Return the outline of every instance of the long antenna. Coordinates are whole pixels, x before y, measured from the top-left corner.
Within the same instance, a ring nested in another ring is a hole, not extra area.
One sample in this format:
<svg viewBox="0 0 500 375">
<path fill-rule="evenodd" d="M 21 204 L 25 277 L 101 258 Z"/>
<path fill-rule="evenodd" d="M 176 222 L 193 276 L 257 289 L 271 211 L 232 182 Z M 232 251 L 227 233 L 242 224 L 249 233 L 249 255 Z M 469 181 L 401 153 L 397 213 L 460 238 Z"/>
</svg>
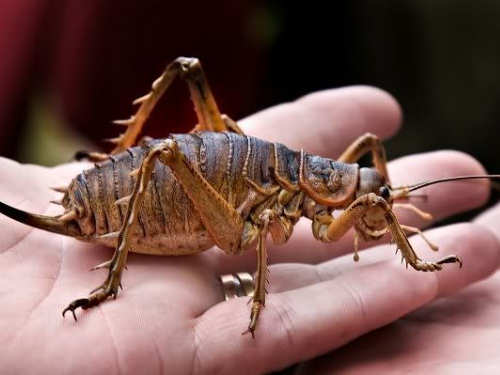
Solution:
<svg viewBox="0 0 500 375">
<path fill-rule="evenodd" d="M 455 181 L 475 179 L 500 179 L 499 173 L 494 175 L 482 175 L 462 176 L 446 178 L 438 179 L 410 185 L 393 188 L 392 190 L 398 190 L 407 189 L 407 193 L 408 192 L 414 191 L 424 187 L 438 183 L 444 182 Z"/>
</svg>

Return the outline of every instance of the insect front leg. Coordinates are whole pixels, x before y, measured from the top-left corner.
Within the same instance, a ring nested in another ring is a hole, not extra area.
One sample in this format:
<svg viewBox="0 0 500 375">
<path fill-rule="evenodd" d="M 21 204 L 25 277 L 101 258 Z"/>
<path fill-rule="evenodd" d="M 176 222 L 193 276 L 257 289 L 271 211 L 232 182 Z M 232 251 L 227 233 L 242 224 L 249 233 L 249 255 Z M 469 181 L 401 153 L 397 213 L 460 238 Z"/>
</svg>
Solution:
<svg viewBox="0 0 500 375">
<path fill-rule="evenodd" d="M 397 219 L 388 203 L 382 198 L 373 193 L 369 193 L 357 198 L 339 217 L 335 218 L 325 213 L 319 214 L 314 218 L 313 225 L 313 232 L 316 238 L 322 241 L 327 242 L 335 241 L 339 239 L 359 220 L 366 214 L 367 210 L 377 207 L 383 210 L 385 219 L 393 239 L 406 262 L 416 270 L 421 271 L 434 271 L 441 270 L 444 263 L 458 263 L 462 267 L 462 262 L 459 257 L 453 255 L 447 256 L 435 262 L 429 262 L 421 260 L 414 251 Z"/>
<path fill-rule="evenodd" d="M 132 233 L 133 227 L 137 221 L 140 208 L 147 186 L 150 180 L 155 161 L 166 149 L 164 145 L 158 145 L 150 151 L 143 161 L 141 166 L 137 171 L 137 179 L 132 193 L 128 199 L 129 201 L 124 219 L 118 237 L 118 243 L 112 259 L 93 268 L 109 268 L 108 275 L 104 283 L 92 291 L 88 297 L 75 300 L 68 305 L 63 311 L 63 317 L 67 311 L 71 311 L 76 321 L 75 310 L 80 307 L 86 309 L 97 305 L 111 296 L 116 298 L 118 292 L 118 288 L 121 287 L 121 278 L 123 270 L 126 265 L 127 257 L 130 246 L 130 237 Z"/>
</svg>

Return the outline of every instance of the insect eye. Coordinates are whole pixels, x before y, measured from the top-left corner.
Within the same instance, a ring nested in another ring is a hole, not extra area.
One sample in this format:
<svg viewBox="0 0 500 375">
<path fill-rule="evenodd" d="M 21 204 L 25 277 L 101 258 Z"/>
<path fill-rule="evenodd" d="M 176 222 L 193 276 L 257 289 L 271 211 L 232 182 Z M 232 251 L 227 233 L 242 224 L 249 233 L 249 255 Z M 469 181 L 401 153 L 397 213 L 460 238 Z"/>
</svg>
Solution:
<svg viewBox="0 0 500 375">
<path fill-rule="evenodd" d="M 383 198 L 387 200 L 390 196 L 390 191 L 388 187 L 386 186 L 382 186 L 379 190 L 379 195 Z"/>
</svg>

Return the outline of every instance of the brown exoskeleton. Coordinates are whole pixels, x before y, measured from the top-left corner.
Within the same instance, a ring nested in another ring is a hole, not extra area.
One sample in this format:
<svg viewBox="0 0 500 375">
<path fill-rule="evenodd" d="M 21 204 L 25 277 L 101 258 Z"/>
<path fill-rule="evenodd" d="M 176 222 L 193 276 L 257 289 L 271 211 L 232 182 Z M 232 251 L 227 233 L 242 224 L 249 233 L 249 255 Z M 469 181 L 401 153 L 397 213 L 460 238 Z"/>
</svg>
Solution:
<svg viewBox="0 0 500 375">
<path fill-rule="evenodd" d="M 418 229 L 401 225 L 392 211 L 396 200 L 407 198 L 410 192 L 426 184 L 392 189 L 387 171 L 385 150 L 375 135 L 366 134 L 353 143 L 336 161 L 289 149 L 281 144 L 268 142 L 245 135 L 234 121 L 219 112 L 198 60 L 193 58 L 179 58 L 167 66 L 162 76 L 153 83 L 151 92 L 135 101 L 140 106 L 136 114 L 129 119 L 115 122 L 127 126 L 125 133 L 113 140 L 117 145 L 110 155 L 88 152 L 89 159 L 97 162 L 94 168 L 85 171 L 74 178 L 68 187 L 55 189 L 65 194 L 61 202 L 66 211 L 62 215 L 50 217 L 27 213 L 0 203 L 0 212 L 16 220 L 41 229 L 111 246 L 116 249 L 112 259 L 93 268 L 109 268 L 107 279 L 87 297 L 72 301 L 63 312 L 71 311 L 76 319 L 75 310 L 80 307 L 85 309 L 95 306 L 110 297 L 117 295 L 129 251 L 161 255 L 181 255 L 198 253 L 215 245 L 228 254 L 238 254 L 256 245 L 258 262 L 250 321 L 247 332 L 254 333 L 260 312 L 265 303 L 265 287 L 267 271 L 266 238 L 269 232 L 274 243 L 281 244 L 290 238 L 294 226 L 302 215 L 312 220 L 314 238 L 326 242 L 336 241 L 352 227 L 356 228 L 355 259 L 357 259 L 357 238 L 376 239 L 389 232 L 408 265 L 419 271 L 438 271 L 446 263 L 462 263 L 458 257 L 451 255 L 435 262 L 425 262 L 415 254 L 404 231 L 421 233 Z M 199 121 L 191 133 L 172 135 L 165 139 L 136 141 L 143 125 L 159 99 L 177 75 L 187 81 Z M 360 168 L 355 162 L 367 152 L 372 152 L 374 168 Z M 413 210 L 425 218 L 429 216 L 408 203 L 402 206 Z M 332 212 L 343 208 L 339 216 L 334 219 Z M 433 250 L 438 248 L 426 240 Z"/>
</svg>

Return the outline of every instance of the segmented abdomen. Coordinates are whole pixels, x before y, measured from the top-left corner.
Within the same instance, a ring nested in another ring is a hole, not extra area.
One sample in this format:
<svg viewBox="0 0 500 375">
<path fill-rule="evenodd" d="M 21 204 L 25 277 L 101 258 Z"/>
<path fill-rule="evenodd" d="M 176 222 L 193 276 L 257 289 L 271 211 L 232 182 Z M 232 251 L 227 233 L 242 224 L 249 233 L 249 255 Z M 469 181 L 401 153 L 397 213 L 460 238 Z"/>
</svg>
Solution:
<svg viewBox="0 0 500 375">
<path fill-rule="evenodd" d="M 213 187 L 220 194 L 235 208 L 239 207 L 249 195 L 249 187 L 246 177 L 260 187 L 275 185 L 274 170 L 293 184 L 297 177 L 298 154 L 282 145 L 277 145 L 252 137 L 239 135 L 234 133 L 218 133 L 204 132 L 197 134 L 180 134 L 171 136 L 177 143 L 180 151 L 185 155 L 191 165 L 195 166 Z M 178 254 L 200 251 L 214 245 L 193 205 L 170 169 L 157 160 L 151 181 L 148 186 L 140 213 L 134 236 L 134 251 L 161 254 L 169 254 L 173 251 Z M 83 231 L 88 235 L 100 235 L 119 231 L 126 209 L 126 205 L 115 206 L 114 201 L 131 194 L 136 178 L 129 175 L 132 171 L 139 168 L 150 147 L 162 140 L 153 140 L 140 147 L 133 147 L 82 173 L 73 181 L 70 188 L 74 197 L 85 210 L 86 215 L 80 222 Z"/>
</svg>

